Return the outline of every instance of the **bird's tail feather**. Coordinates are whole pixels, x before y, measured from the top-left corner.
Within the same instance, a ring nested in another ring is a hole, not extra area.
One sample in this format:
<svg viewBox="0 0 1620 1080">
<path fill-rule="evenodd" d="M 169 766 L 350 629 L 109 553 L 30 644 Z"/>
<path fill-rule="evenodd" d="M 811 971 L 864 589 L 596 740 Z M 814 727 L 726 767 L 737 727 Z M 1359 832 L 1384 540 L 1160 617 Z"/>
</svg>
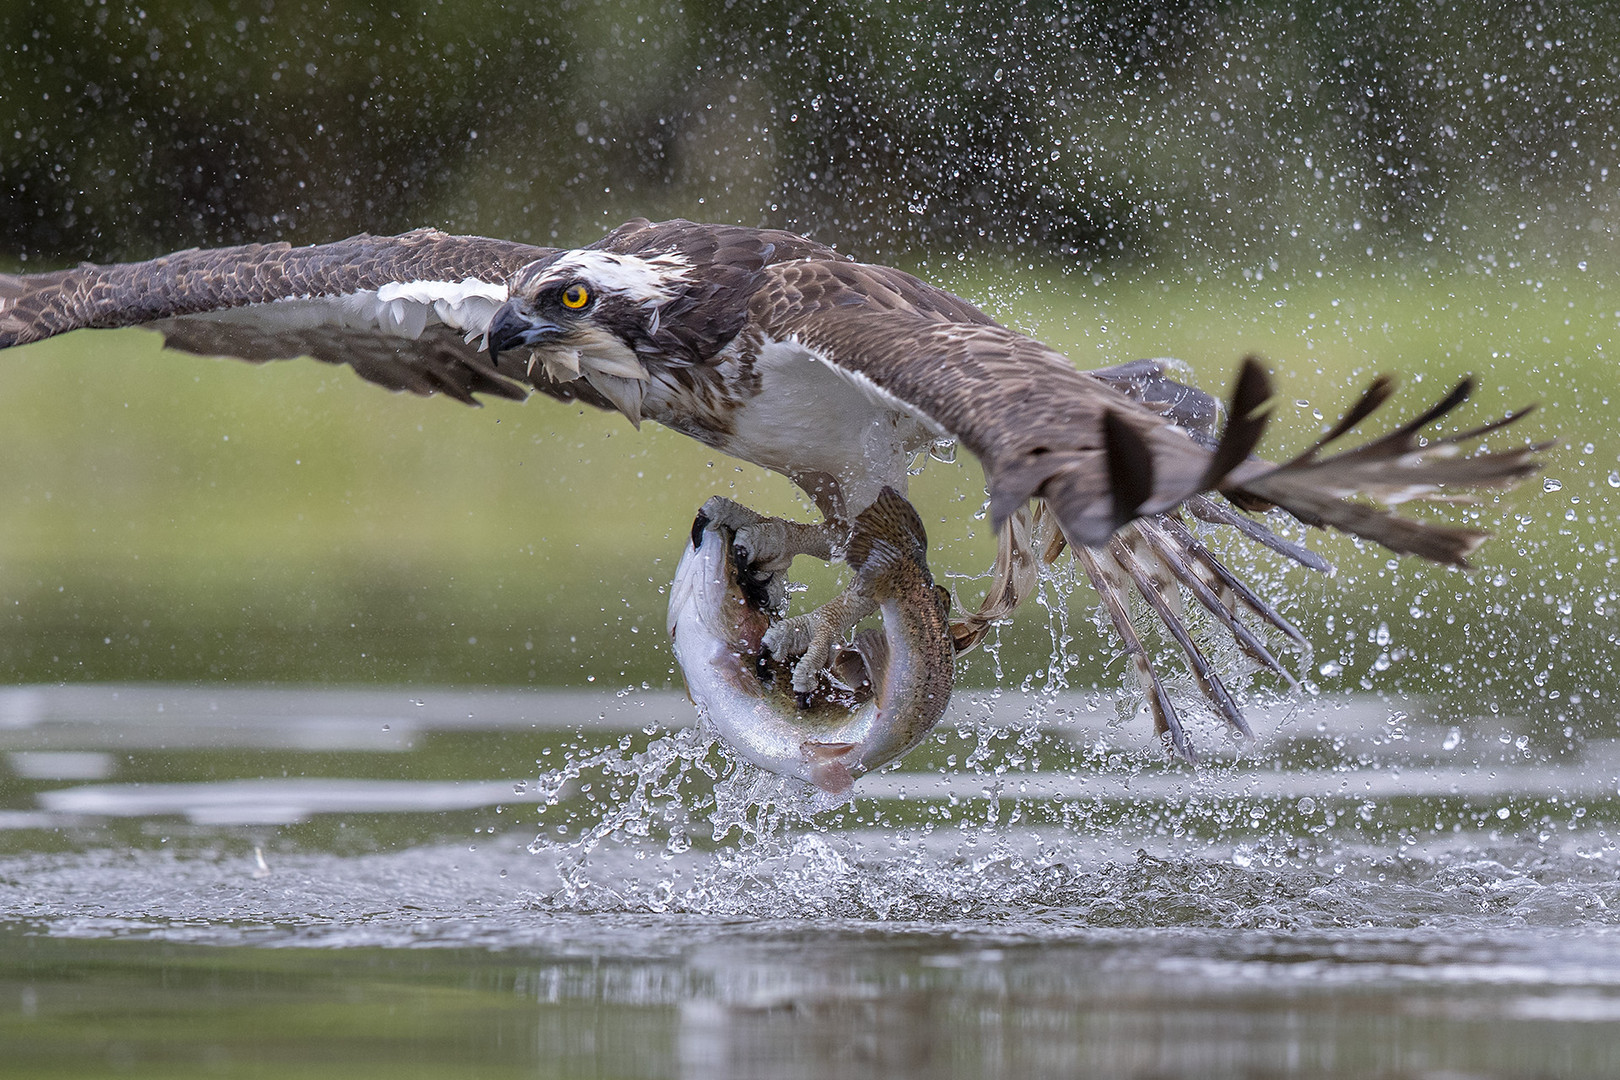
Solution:
<svg viewBox="0 0 1620 1080">
<path fill-rule="evenodd" d="M 1297 686 L 1297 680 L 1239 613 L 1246 612 L 1285 636 L 1295 649 L 1310 651 L 1303 633 L 1224 565 L 1175 513 L 1139 518 L 1104 548 L 1075 547 L 1077 561 L 1091 581 L 1141 683 L 1157 731 L 1174 753 L 1195 764 L 1196 758 L 1171 695 L 1165 690 L 1156 662 L 1132 620 L 1129 593 L 1134 586 L 1181 649 L 1202 690 L 1234 732 L 1250 734 L 1240 707 L 1181 614 L 1183 591 L 1192 597 L 1258 666 Z M 1045 503 L 1036 502 L 1033 511 L 1021 510 L 1004 525 L 992 587 L 977 611 L 958 615 L 950 624 L 958 654 L 978 646 L 995 623 L 1009 617 L 1021 599 L 1033 592 L 1040 565 L 1055 563 L 1067 544 Z M 1244 533 L 1314 569 L 1331 569 L 1324 559 L 1254 522 L 1200 497 L 1188 505 L 1199 516 L 1225 525 L 1240 520 L 1248 527 Z"/>
<path fill-rule="evenodd" d="M 1274 395 L 1269 377 L 1257 359 L 1244 359 L 1227 410 L 1227 422 L 1212 448 L 1177 434 L 1165 440 L 1165 425 L 1160 417 L 1110 409 L 1102 413 L 1101 448 L 1082 451 L 1049 451 L 1015 464 L 994 469 L 990 478 L 992 520 L 999 524 L 1031 497 L 1043 498 L 1057 516 L 1070 542 L 1102 548 L 1113 534 L 1140 516 L 1170 511 L 1195 494 L 1221 486 L 1230 472 L 1250 459 L 1269 418 L 1269 404 Z"/>
<path fill-rule="evenodd" d="M 1136 673 L 1153 715 L 1156 733 L 1174 753 L 1192 764 L 1198 763 L 1196 753 L 1189 742 L 1175 706 L 1153 665 L 1152 658 L 1143 644 L 1130 617 L 1128 597 L 1115 565 L 1104 566 L 1097 551 L 1078 545 L 1074 550 L 1078 561 L 1094 585 L 1103 607 L 1120 638 L 1126 654 Z"/>
<path fill-rule="evenodd" d="M 1286 636 L 1295 649 L 1309 653 L 1307 638 L 1284 616 L 1250 589 L 1199 540 L 1176 513 L 1140 518 L 1101 549 L 1075 547 L 1076 558 L 1093 585 L 1144 690 L 1156 730 L 1175 754 L 1196 765 L 1197 757 L 1186 734 L 1173 698 L 1166 690 L 1153 657 L 1131 619 L 1128 592 L 1133 587 L 1175 643 L 1204 696 L 1235 734 L 1246 737 L 1252 734 L 1239 705 L 1183 616 L 1183 598 L 1189 594 L 1257 665 L 1297 687 L 1297 680 L 1273 653 L 1261 636 L 1244 624 L 1239 612 L 1246 611 Z"/>
<path fill-rule="evenodd" d="M 1413 420 L 1362 445 L 1325 457 L 1321 451 L 1389 398 L 1394 383 L 1382 376 L 1326 435 L 1293 460 L 1272 468 L 1253 461 L 1230 473 L 1222 491 L 1241 507 L 1257 509 L 1277 506 L 1308 525 L 1333 528 L 1379 543 L 1400 554 L 1414 554 L 1446 565 L 1467 566 L 1466 556 L 1489 535 L 1481 530 L 1430 523 L 1401 517 L 1385 507 L 1413 500 L 1447 500 L 1471 489 L 1506 487 L 1541 468 L 1533 456 L 1551 444 L 1547 443 L 1462 456 L 1462 444 L 1509 425 L 1529 413 L 1528 409 L 1464 432 L 1427 441 L 1420 440 L 1421 430 L 1460 405 L 1472 392 L 1473 380 L 1463 379 L 1447 396 Z M 1376 500 L 1381 506 L 1351 500 L 1357 495 Z"/>
<path fill-rule="evenodd" d="M 1185 507 L 1193 516 L 1206 523 L 1233 527 L 1249 539 L 1304 566 L 1321 572 L 1332 573 L 1333 567 L 1321 555 L 1272 531 L 1263 524 L 1232 509 L 1226 504 L 1203 495 L 1196 495 L 1186 501 Z"/>
<path fill-rule="evenodd" d="M 1358 447 L 1325 457 L 1322 451 L 1377 409 L 1393 394 L 1394 380 L 1381 376 L 1328 432 L 1304 452 L 1279 467 L 1234 452 L 1258 439 L 1270 384 L 1245 372 L 1234 398 L 1233 417 L 1210 459 L 1210 481 L 1240 507 L 1257 511 L 1278 507 L 1310 526 L 1328 526 L 1448 565 L 1459 565 L 1486 534 L 1480 531 L 1413 520 L 1352 497 L 1366 496 L 1391 505 L 1410 499 L 1452 500 L 1458 491 L 1506 486 L 1540 468 L 1534 457 L 1547 443 L 1462 457 L 1460 445 L 1517 421 L 1527 410 L 1458 434 L 1420 442 L 1420 431 L 1461 404 L 1473 388 L 1467 380 L 1415 419 Z M 1102 544 L 1076 547 L 1076 557 L 1094 586 L 1143 687 L 1156 729 L 1175 753 L 1193 763 L 1196 758 L 1172 699 L 1165 689 L 1151 653 L 1131 619 L 1129 592 L 1133 587 L 1183 655 L 1204 696 L 1235 732 L 1249 734 L 1241 710 L 1182 616 L 1181 602 L 1190 595 L 1255 663 L 1293 683 L 1295 679 L 1240 616 L 1245 612 L 1283 635 L 1298 652 L 1310 653 L 1304 634 L 1217 558 L 1174 509 L 1140 517 Z M 1212 497 L 1196 493 L 1183 502 L 1186 511 L 1208 524 L 1233 528 L 1252 540 L 1311 569 L 1332 572 L 1327 560 Z"/>
</svg>

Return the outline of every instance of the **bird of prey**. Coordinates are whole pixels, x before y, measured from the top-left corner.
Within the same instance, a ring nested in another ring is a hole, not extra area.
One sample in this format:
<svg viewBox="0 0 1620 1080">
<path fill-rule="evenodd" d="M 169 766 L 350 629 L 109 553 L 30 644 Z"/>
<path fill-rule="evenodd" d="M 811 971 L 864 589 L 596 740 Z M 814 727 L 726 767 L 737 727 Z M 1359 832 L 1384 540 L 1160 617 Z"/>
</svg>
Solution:
<svg viewBox="0 0 1620 1080">
<path fill-rule="evenodd" d="M 1401 517 L 1386 508 L 1402 501 L 1509 484 L 1537 469 L 1534 445 L 1463 456 L 1459 445 L 1512 422 L 1523 412 L 1460 434 L 1426 439 L 1420 432 L 1469 396 L 1469 380 L 1413 420 L 1347 451 L 1325 450 L 1391 396 L 1394 384 L 1382 377 L 1309 449 L 1278 465 L 1254 456 L 1273 396 L 1268 373 L 1253 359 L 1242 363 L 1224 420 L 1214 398 L 1171 379 L 1163 362 L 1143 361 L 1085 373 L 1041 342 L 1000 325 L 969 302 L 896 269 L 856 262 L 813 240 L 781 230 L 634 219 L 584 249 L 561 250 L 425 230 L 304 247 L 270 244 L 183 251 L 144 262 L 0 277 L 0 349 L 83 328 L 152 326 L 177 350 L 263 361 L 306 355 L 342 365 L 385 387 L 473 402 L 480 393 L 521 400 L 532 390 L 657 422 L 791 479 L 823 514 L 816 524 L 767 518 L 717 496 L 703 511 L 729 528 L 764 580 L 799 555 L 836 559 L 853 520 L 887 486 L 904 493 L 913 461 L 927 449 L 962 444 L 982 463 L 999 554 L 987 597 L 952 627 L 959 650 L 969 649 L 1034 590 L 1040 566 L 1069 545 L 1093 583 L 1142 683 L 1159 734 L 1185 758 L 1194 754 L 1133 617 L 1132 590 L 1178 645 L 1203 692 L 1232 728 L 1248 733 L 1242 712 L 1180 614 L 1189 596 L 1259 664 L 1290 679 L 1249 617 L 1304 646 L 1302 634 L 1222 563 L 1204 541 L 1229 529 L 1319 570 L 1322 558 L 1273 532 L 1257 514 L 1278 508 L 1309 526 L 1336 528 L 1401 552 L 1460 567 L 1485 533 Z M 871 609 L 853 590 L 775 627 L 769 646 L 778 656 L 801 656 L 794 679 L 808 688 L 836 641 Z"/>
</svg>

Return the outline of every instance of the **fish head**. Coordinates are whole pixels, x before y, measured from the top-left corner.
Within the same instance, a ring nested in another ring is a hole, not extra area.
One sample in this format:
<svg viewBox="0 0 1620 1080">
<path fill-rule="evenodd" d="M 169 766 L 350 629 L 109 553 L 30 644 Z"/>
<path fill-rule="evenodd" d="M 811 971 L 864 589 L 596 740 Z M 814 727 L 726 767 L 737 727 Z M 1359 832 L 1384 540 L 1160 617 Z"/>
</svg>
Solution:
<svg viewBox="0 0 1620 1080">
<path fill-rule="evenodd" d="M 694 631 L 726 644 L 741 655 L 757 657 L 763 652 L 762 638 L 772 621 L 770 602 L 776 575 L 761 575 L 743 564 L 731 529 L 698 513 L 671 586 L 667 628 L 673 637 L 683 622 L 693 623 Z"/>
</svg>

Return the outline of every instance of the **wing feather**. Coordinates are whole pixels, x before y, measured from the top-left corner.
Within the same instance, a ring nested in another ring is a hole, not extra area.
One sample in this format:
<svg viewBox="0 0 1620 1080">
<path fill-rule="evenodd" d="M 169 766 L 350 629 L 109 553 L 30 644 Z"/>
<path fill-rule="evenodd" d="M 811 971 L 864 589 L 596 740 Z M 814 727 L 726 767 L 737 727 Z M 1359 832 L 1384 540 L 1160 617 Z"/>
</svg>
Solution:
<svg viewBox="0 0 1620 1080">
<path fill-rule="evenodd" d="M 1305 565 L 1324 568 L 1321 558 L 1202 494 L 1217 490 L 1242 509 L 1281 508 L 1309 525 L 1329 526 L 1440 562 L 1458 564 L 1484 534 L 1406 518 L 1354 498 L 1365 495 L 1385 503 L 1462 489 L 1508 485 L 1536 469 L 1537 445 L 1459 456 L 1457 444 L 1493 432 L 1503 421 L 1425 443 L 1418 433 L 1467 398 L 1468 382 L 1393 432 L 1334 456 L 1320 450 L 1372 413 L 1389 396 L 1390 383 L 1382 378 L 1309 450 L 1279 467 L 1252 456 L 1269 417 L 1274 391 L 1261 364 L 1246 359 L 1238 374 L 1224 428 L 1217 437 L 1214 399 L 1166 378 L 1162 362 L 1146 361 L 1084 374 L 1053 349 L 993 322 L 958 299 L 900 272 L 879 267 L 808 260 L 772 268 L 750 307 L 751 318 L 772 338 L 795 338 L 880 399 L 896 403 L 964 444 L 983 464 L 994 524 L 999 529 L 1033 498 L 1045 501 L 1093 583 L 1145 689 L 1158 731 L 1181 756 L 1194 761 L 1190 743 L 1125 601 L 1132 585 L 1183 653 L 1205 696 L 1235 730 L 1247 732 L 1239 707 L 1150 570 L 1162 565 L 1168 589 L 1188 591 L 1262 666 L 1281 671 L 1278 661 L 1227 605 L 1227 597 L 1304 647 L 1301 632 L 1244 584 L 1188 531 L 1176 511 L 1182 505 L 1201 518 L 1226 525 Z M 958 639 L 972 642 L 990 616 L 1007 606 L 994 588 L 984 610 L 963 623 Z M 1146 545 L 1141 554 L 1113 534 L 1134 522 Z"/>
<path fill-rule="evenodd" d="M 984 464 L 996 526 L 1033 496 L 1047 499 L 1071 541 L 1100 548 L 1121 524 L 1138 514 L 1167 511 L 1209 484 L 1212 452 L 1163 416 L 1109 383 L 1078 371 L 1063 354 L 994 322 L 962 300 L 897 270 L 851 263 L 807 260 L 771 268 L 751 304 L 751 315 L 772 337 L 795 337 L 837 367 L 865 379 L 965 445 Z M 1114 487 L 1125 476 L 1132 480 L 1129 491 Z M 1126 459 L 1133 452 L 1145 455 L 1139 464 Z"/>
<path fill-rule="evenodd" d="M 194 353 L 231 356 L 256 362 L 305 356 L 352 366 L 363 378 L 388 388 L 422 394 L 442 393 L 470 404 L 480 392 L 521 400 L 528 393 L 515 379 L 493 369 L 476 341 L 505 295 L 505 280 L 520 267 L 552 253 L 551 249 L 479 237 L 449 235 L 433 229 L 420 229 L 392 237 L 362 235 L 333 243 L 301 247 L 278 243 L 179 252 L 142 262 L 105 265 L 85 264 L 69 270 L 27 275 L 0 274 L 0 348 L 25 344 L 78 329 L 145 326 L 162 331 L 169 346 Z"/>
<path fill-rule="evenodd" d="M 974 642 L 1035 580 L 1024 509 L 1031 498 L 1045 501 L 1093 582 L 1145 688 L 1159 731 L 1189 760 L 1192 748 L 1130 615 L 1127 590 L 1134 586 L 1180 647 L 1204 691 L 1236 729 L 1245 730 L 1238 707 L 1179 616 L 1174 594 L 1185 588 L 1260 664 L 1282 670 L 1261 639 L 1238 620 L 1244 610 L 1304 646 L 1301 632 L 1244 584 L 1189 531 L 1177 509 L 1237 531 L 1309 567 L 1326 568 L 1320 557 L 1201 493 L 1215 489 L 1244 511 L 1279 507 L 1309 525 L 1328 526 L 1457 566 L 1484 534 L 1402 518 L 1355 496 L 1391 503 L 1471 488 L 1507 486 L 1535 470 L 1539 445 L 1463 456 L 1459 444 L 1486 435 L 1524 414 L 1430 441 L 1420 431 L 1462 403 L 1472 386 L 1468 382 L 1397 430 L 1333 455 L 1322 451 L 1385 402 L 1394 386 L 1381 378 L 1310 449 L 1277 467 L 1252 456 L 1269 414 L 1271 382 L 1258 362 L 1244 361 L 1223 432 L 1215 399 L 1167 377 L 1165 361 L 1140 361 L 1087 374 L 1051 348 L 1005 327 L 959 297 L 895 269 L 856 263 L 807 238 L 779 231 L 636 219 L 592 246 L 609 253 L 665 256 L 684 271 L 682 292 L 659 309 L 634 348 L 662 361 L 661 378 L 714 369 L 747 326 L 774 341 L 795 341 L 878 400 L 961 442 L 983 463 L 995 526 L 1024 520 L 1023 543 L 1004 531 L 1005 581 L 968 626 Z M 181 252 L 142 262 L 0 277 L 0 349 L 83 328 L 151 326 L 177 349 L 263 361 L 306 355 L 350 366 L 363 378 L 392 389 L 473 401 L 479 393 L 522 399 L 526 383 L 549 395 L 640 415 L 641 379 L 555 381 L 548 366 L 522 373 L 497 370 L 479 344 L 517 271 L 560 255 L 555 249 L 421 229 L 388 238 L 366 235 L 308 248 L 271 243 Z M 1110 539 L 1135 519 L 1141 543 Z"/>
<path fill-rule="evenodd" d="M 1458 443 L 1491 433 L 1501 422 L 1424 444 L 1418 432 L 1462 403 L 1472 386 L 1466 381 L 1440 402 L 1393 432 L 1327 458 L 1318 454 L 1322 444 L 1341 435 L 1389 397 L 1387 379 L 1376 382 L 1317 446 L 1279 467 L 1252 456 L 1269 414 L 1271 382 L 1258 361 L 1246 360 L 1239 371 L 1225 430 L 1215 439 L 1199 396 L 1171 394 L 1177 385 L 1145 365 L 1090 374 L 1079 371 L 1059 352 L 990 320 L 965 302 L 898 270 L 861 264 L 808 259 L 769 268 L 750 306 L 750 316 L 771 336 L 797 338 L 833 366 L 866 380 L 966 446 L 984 466 L 993 521 L 997 528 L 1032 497 L 1046 500 L 1071 542 L 1099 548 L 1135 517 L 1165 514 L 1203 491 L 1217 490 L 1245 509 L 1280 507 L 1308 525 L 1329 526 L 1440 562 L 1458 565 L 1484 534 L 1401 518 L 1383 508 L 1349 500 L 1363 494 L 1389 504 L 1469 488 L 1505 486 L 1536 470 L 1537 445 L 1457 457 Z"/>
</svg>

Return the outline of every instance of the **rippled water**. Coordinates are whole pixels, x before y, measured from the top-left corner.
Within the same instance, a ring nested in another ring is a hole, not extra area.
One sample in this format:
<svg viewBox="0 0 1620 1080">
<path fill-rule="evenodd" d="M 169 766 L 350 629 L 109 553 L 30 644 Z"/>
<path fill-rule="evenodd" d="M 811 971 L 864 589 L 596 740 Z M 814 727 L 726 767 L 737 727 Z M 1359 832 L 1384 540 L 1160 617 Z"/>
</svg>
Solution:
<svg viewBox="0 0 1620 1080">
<path fill-rule="evenodd" d="M 1219 747 L 1199 774 L 1160 761 L 1137 724 L 1114 729 L 1086 699 L 964 698 L 941 734 L 894 770 L 860 780 L 853 804 L 814 811 L 792 787 L 734 764 L 694 730 L 680 695 L 63 687 L 0 692 L 0 1042 L 0 1073 L 118 1069 L 178 1076 L 320 1060 L 391 1075 L 814 1075 L 1600 1075 L 1620 1068 L 1620 892 L 1612 834 L 1620 789 L 1620 741 L 1533 739 L 1502 718 L 1427 716 L 1420 704 L 1356 700 L 1256 714 L 1257 746 Z"/>
</svg>

